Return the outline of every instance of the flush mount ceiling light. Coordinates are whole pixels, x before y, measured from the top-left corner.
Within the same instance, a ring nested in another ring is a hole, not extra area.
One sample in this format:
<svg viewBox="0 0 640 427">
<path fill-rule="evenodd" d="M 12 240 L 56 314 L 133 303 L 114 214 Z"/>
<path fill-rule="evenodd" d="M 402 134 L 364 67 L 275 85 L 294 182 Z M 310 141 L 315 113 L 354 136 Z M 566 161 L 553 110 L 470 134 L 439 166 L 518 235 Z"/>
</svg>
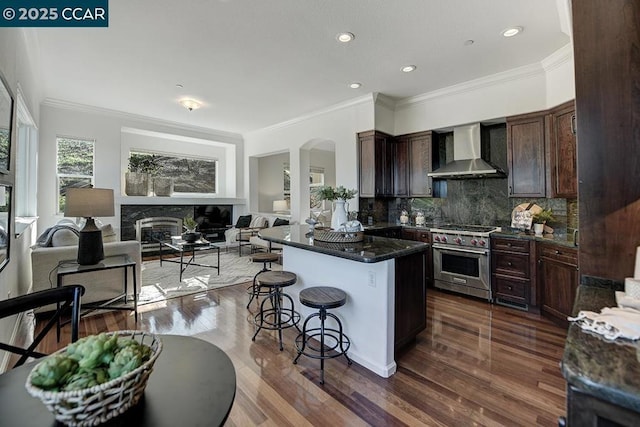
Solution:
<svg viewBox="0 0 640 427">
<path fill-rule="evenodd" d="M 352 41 L 355 37 L 353 33 L 347 32 L 344 32 L 337 34 L 336 37 L 337 40 L 342 43 L 347 43 Z"/>
<path fill-rule="evenodd" d="M 401 69 L 402 72 L 408 73 L 414 71 L 417 67 L 414 65 L 406 65 L 408 66 L 403 66 Z"/>
<path fill-rule="evenodd" d="M 182 105 L 182 106 L 186 108 L 190 111 L 197 109 L 201 107 L 201 103 L 192 99 L 183 99 L 178 102 Z"/>
<path fill-rule="evenodd" d="M 523 27 L 517 26 L 513 27 L 511 27 L 506 29 L 502 31 L 502 35 L 505 37 L 512 37 L 517 35 L 523 31 Z"/>
<path fill-rule="evenodd" d="M 350 84 L 349 87 L 353 89 L 357 89 L 361 87 L 362 85 L 362 84 L 358 82 L 354 82 Z"/>
</svg>

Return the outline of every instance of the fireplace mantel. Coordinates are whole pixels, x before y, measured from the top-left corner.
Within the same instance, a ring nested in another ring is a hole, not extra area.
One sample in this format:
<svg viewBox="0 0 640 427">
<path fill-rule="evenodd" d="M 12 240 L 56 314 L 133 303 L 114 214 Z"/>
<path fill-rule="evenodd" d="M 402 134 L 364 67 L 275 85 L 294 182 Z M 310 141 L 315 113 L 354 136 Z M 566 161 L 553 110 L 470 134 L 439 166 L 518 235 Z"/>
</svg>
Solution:
<svg viewBox="0 0 640 427">
<path fill-rule="evenodd" d="M 129 196 L 121 196 L 116 199 L 116 203 L 120 205 L 189 205 L 221 204 L 228 205 L 246 205 L 246 199 L 240 198 L 189 197 L 161 197 Z"/>
</svg>

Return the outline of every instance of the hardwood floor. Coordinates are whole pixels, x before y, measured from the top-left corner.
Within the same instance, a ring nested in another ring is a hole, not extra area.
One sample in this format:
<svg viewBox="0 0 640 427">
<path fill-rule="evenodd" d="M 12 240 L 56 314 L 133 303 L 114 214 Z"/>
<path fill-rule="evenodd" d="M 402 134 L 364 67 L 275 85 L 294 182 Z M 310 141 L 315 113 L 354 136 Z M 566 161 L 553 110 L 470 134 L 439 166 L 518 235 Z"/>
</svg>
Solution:
<svg viewBox="0 0 640 427">
<path fill-rule="evenodd" d="M 285 351 L 279 352 L 274 334 L 262 330 L 254 343 L 250 340 L 254 331 L 250 311 L 245 308 L 247 300 L 246 285 L 238 285 L 206 293 L 193 295 L 141 307 L 138 328 L 160 334 L 194 335 L 217 345 L 231 357 L 237 373 L 237 394 L 226 426 L 302 426 L 307 425 L 330 426 L 388 425 L 469 426 L 530 425 L 556 426 L 558 417 L 565 413 L 565 384 L 559 369 L 566 332 L 539 316 L 488 304 L 482 301 L 428 289 L 427 329 L 420 334 L 414 346 L 397 358 L 398 372 L 390 378 L 384 379 L 354 363 L 349 368 L 343 358 L 326 361 L 324 387 L 319 384 L 319 361 L 303 357 L 293 366 L 295 330 L 285 330 Z M 132 314 L 115 311 L 84 318 L 81 325 L 81 336 L 120 329 L 136 329 Z M 55 333 L 44 341 L 41 351 L 50 352 L 57 348 Z M 70 331 L 65 326 L 62 347 L 68 342 Z"/>
</svg>

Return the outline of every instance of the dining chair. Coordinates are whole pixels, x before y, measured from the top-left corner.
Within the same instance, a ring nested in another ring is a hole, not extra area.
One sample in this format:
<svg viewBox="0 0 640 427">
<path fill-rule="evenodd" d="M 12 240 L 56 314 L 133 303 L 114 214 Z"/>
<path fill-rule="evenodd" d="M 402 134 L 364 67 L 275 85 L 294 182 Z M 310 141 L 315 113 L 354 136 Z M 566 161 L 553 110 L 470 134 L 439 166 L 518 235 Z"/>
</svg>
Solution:
<svg viewBox="0 0 640 427">
<path fill-rule="evenodd" d="M 71 341 L 75 342 L 78 338 L 78 334 L 80 315 L 81 297 L 85 291 L 84 286 L 77 284 L 47 289 L 12 298 L 0 302 L 0 319 L 52 304 L 56 304 L 57 308 L 53 315 L 48 319 L 46 324 L 27 348 L 23 348 L 0 342 L 0 350 L 22 355 L 13 367 L 21 366 L 30 357 L 39 358 L 47 355 L 35 350 L 54 325 L 59 325 L 63 314 L 71 307 L 71 317 L 70 321 L 72 329 Z"/>
</svg>

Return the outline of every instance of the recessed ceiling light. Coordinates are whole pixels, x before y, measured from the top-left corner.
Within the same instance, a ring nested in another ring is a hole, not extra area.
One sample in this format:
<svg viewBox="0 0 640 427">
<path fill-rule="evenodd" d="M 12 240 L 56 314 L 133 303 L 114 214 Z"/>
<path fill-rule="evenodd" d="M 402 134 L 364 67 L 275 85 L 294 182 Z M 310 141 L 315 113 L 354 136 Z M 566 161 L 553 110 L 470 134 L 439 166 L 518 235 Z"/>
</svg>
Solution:
<svg viewBox="0 0 640 427">
<path fill-rule="evenodd" d="M 417 67 L 414 65 L 408 65 L 403 67 L 402 66 L 401 71 L 408 73 L 414 71 Z"/>
<path fill-rule="evenodd" d="M 505 37 L 512 37 L 522 32 L 524 27 L 516 26 L 515 27 L 511 27 L 506 29 L 502 31 L 502 35 Z"/>
<path fill-rule="evenodd" d="M 336 39 L 340 42 L 345 43 L 351 42 L 355 37 L 356 36 L 352 33 L 348 32 L 343 32 L 336 35 Z"/>
<path fill-rule="evenodd" d="M 350 84 L 349 87 L 353 89 L 357 89 L 361 87 L 362 85 L 362 84 L 358 82 L 354 82 Z"/>
<path fill-rule="evenodd" d="M 179 84 L 174 85 L 178 88 L 183 88 L 183 85 L 178 83 Z"/>
<path fill-rule="evenodd" d="M 201 103 L 195 100 L 191 99 L 183 99 L 178 102 L 182 105 L 182 106 L 186 108 L 190 111 L 197 109 L 201 107 Z"/>
</svg>

